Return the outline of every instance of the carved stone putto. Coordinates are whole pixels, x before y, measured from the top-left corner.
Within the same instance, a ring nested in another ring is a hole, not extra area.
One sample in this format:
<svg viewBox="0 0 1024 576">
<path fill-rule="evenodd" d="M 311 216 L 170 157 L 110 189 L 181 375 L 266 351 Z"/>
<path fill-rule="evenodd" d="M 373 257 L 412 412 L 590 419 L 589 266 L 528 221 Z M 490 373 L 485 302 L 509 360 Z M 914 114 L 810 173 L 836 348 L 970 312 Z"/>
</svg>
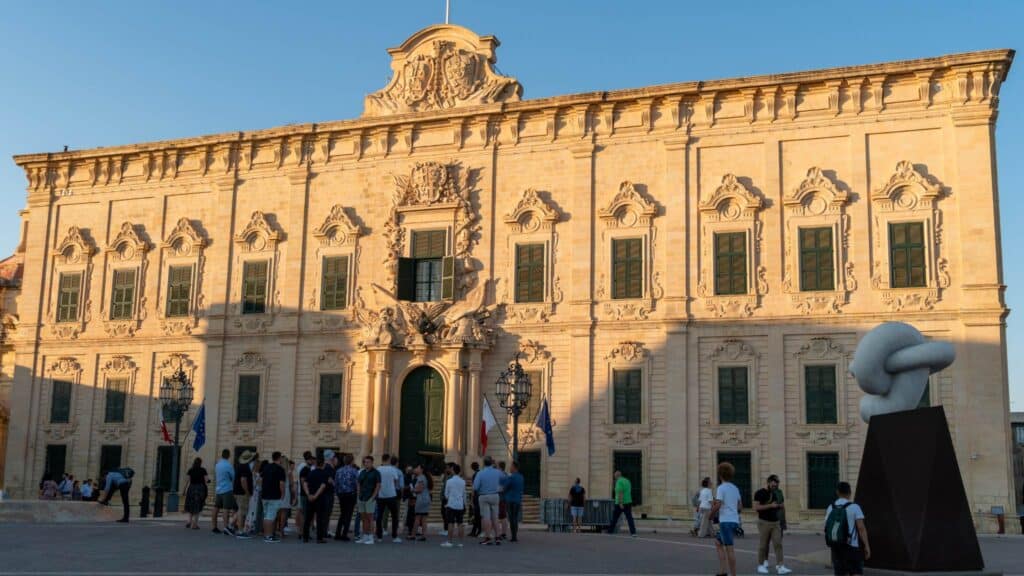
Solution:
<svg viewBox="0 0 1024 576">
<path fill-rule="evenodd" d="M 363 117 L 447 109 L 500 102 L 515 102 L 520 100 L 523 88 L 515 79 L 497 74 L 493 67 L 496 60 L 494 50 L 500 43 L 492 36 L 479 36 L 461 26 L 437 25 L 419 31 L 398 47 L 389 50 L 393 74 L 390 82 L 385 88 L 365 98 Z"/>
</svg>

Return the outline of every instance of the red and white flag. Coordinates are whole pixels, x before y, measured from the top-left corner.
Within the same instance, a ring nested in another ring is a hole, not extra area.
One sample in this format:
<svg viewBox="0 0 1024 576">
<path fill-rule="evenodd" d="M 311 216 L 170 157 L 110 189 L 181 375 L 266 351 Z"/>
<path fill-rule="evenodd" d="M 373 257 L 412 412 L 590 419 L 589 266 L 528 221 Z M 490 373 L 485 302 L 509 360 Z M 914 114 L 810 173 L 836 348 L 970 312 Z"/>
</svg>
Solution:
<svg viewBox="0 0 1024 576">
<path fill-rule="evenodd" d="M 169 433 L 164 417 L 164 412 L 162 404 L 159 402 L 157 402 L 157 406 L 158 416 L 160 424 L 161 434 L 164 441 L 169 444 L 174 443 Z"/>
<path fill-rule="evenodd" d="M 486 455 L 487 449 L 489 432 L 496 426 L 496 420 L 486 397 L 483 398 L 482 413 L 482 418 L 480 432 L 481 453 Z"/>
</svg>

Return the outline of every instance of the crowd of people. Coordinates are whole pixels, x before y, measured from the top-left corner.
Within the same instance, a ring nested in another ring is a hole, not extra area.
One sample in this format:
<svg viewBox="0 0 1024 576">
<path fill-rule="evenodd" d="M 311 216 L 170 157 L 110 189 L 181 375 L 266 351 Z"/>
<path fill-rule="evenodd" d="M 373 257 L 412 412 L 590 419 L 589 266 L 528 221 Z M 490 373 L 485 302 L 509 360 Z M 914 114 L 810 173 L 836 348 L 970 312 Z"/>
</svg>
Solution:
<svg viewBox="0 0 1024 576">
<path fill-rule="evenodd" d="M 88 479 L 83 482 L 75 479 L 74 475 L 63 473 L 58 483 L 51 474 L 45 474 L 39 486 L 39 499 L 44 500 L 60 500 L 93 501 L 98 497 L 99 487 L 95 481 Z"/>
</svg>

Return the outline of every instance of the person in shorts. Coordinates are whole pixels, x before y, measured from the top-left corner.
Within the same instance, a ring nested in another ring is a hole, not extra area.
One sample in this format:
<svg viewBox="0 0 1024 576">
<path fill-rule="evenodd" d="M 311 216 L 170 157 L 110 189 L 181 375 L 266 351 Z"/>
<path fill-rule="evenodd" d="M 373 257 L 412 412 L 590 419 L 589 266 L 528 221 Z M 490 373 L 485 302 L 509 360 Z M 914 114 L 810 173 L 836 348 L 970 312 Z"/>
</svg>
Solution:
<svg viewBox="0 0 1024 576">
<path fill-rule="evenodd" d="M 838 484 L 836 492 L 837 500 L 827 508 L 825 516 L 826 522 L 834 507 L 845 506 L 847 520 L 848 540 L 845 546 L 837 544 L 831 548 L 831 555 L 834 574 L 838 576 L 858 576 L 864 574 L 864 562 L 872 556 L 867 532 L 864 521 L 865 517 L 862 508 L 851 500 L 852 490 L 848 482 L 843 481 Z"/>
<path fill-rule="evenodd" d="M 719 575 L 736 576 L 736 564 L 734 548 L 734 539 L 736 531 L 739 525 L 742 502 L 739 490 L 732 482 L 735 472 L 734 466 L 726 461 L 718 465 L 719 483 L 712 509 L 712 514 L 718 513 L 720 530 L 716 542 L 716 550 L 718 555 L 720 568 Z"/>
<path fill-rule="evenodd" d="M 212 532 L 218 534 L 222 533 L 218 526 L 220 512 L 224 511 L 224 532 L 230 535 L 234 535 L 235 531 L 232 527 L 232 517 L 238 508 L 234 494 L 235 470 L 230 461 L 230 450 L 224 449 L 221 454 L 221 459 L 215 464 L 215 504 L 212 519 Z"/>
<path fill-rule="evenodd" d="M 494 467 L 494 460 L 489 456 L 485 456 L 483 463 L 483 468 L 474 476 L 473 487 L 474 496 L 479 498 L 480 515 L 482 522 L 482 533 L 484 537 L 479 543 L 483 545 L 501 545 L 498 536 L 498 518 L 500 481 L 502 476 L 500 471 Z"/>
<path fill-rule="evenodd" d="M 569 490 L 570 511 L 574 533 L 581 533 L 581 525 L 584 513 L 586 492 L 584 488 L 581 484 L 581 478 L 576 478 L 575 483 Z"/>
<path fill-rule="evenodd" d="M 235 475 L 233 487 L 233 492 L 238 509 L 235 523 L 236 537 L 243 539 L 251 538 L 245 527 L 250 502 L 254 488 L 254 479 L 250 464 L 255 457 L 255 453 L 246 449 L 238 458 L 238 462 L 235 468 Z"/>
<path fill-rule="evenodd" d="M 451 474 L 445 484 L 443 493 L 447 503 L 446 508 L 446 517 L 449 523 L 446 542 L 442 543 L 442 547 L 450 548 L 454 546 L 463 547 L 465 502 L 466 483 L 461 474 L 461 467 L 456 463 L 450 463 Z M 457 542 L 453 542 L 453 537 L 457 532 Z"/>
<path fill-rule="evenodd" d="M 281 452 L 273 452 L 272 457 L 272 462 L 261 467 L 260 471 L 262 486 L 261 494 L 263 506 L 264 543 L 274 543 L 281 542 L 276 530 L 278 515 L 285 492 L 286 474 L 284 469 L 281 465 Z"/>
<path fill-rule="evenodd" d="M 374 460 L 372 456 L 366 456 L 363 460 L 363 468 L 358 475 L 357 482 L 358 491 L 357 510 L 362 519 L 362 541 L 357 538 L 356 543 L 367 544 L 374 544 L 374 529 L 373 522 L 376 509 L 376 501 L 381 485 L 381 475 L 374 467 Z"/>
</svg>

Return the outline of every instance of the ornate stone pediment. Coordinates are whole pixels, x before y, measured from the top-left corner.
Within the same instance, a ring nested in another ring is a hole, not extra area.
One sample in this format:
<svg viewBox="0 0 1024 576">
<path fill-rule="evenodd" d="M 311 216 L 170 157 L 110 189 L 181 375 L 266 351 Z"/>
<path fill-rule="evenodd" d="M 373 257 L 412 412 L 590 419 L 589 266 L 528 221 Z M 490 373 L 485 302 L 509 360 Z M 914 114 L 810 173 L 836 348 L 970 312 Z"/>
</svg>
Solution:
<svg viewBox="0 0 1024 576">
<path fill-rule="evenodd" d="M 364 117 L 447 109 L 500 102 L 515 102 L 520 100 L 523 88 L 514 78 L 503 76 L 495 72 L 495 48 L 500 44 L 494 36 L 479 36 L 464 27 L 449 25 L 435 25 L 415 33 L 400 46 L 388 50 L 392 57 L 392 78 L 385 88 L 366 97 L 364 104 Z"/>
<path fill-rule="evenodd" d="M 262 211 L 257 210 L 252 213 L 250 220 L 244 228 L 235 237 L 235 242 L 241 245 L 244 252 L 258 252 L 275 249 L 277 242 L 281 239 L 279 231 L 274 228 Z"/>
<path fill-rule="evenodd" d="M 71 226 L 63 240 L 54 251 L 53 255 L 57 257 L 63 264 L 75 264 L 80 263 L 83 259 L 87 259 L 96 251 L 92 243 L 88 240 L 80 229 L 76 226 Z"/>
<path fill-rule="evenodd" d="M 739 181 L 734 174 L 725 174 L 720 185 L 709 198 L 699 204 L 699 210 L 707 216 L 715 216 L 724 221 L 735 220 L 742 218 L 750 219 L 764 207 L 763 199 L 756 195 Z"/>
<path fill-rule="evenodd" d="M 637 189 L 629 180 L 621 182 L 619 190 L 606 207 L 598 210 L 598 216 L 608 224 L 624 227 L 629 227 L 638 225 L 649 226 L 652 220 L 657 214 L 657 204 Z"/>
<path fill-rule="evenodd" d="M 425 206 L 441 204 L 461 203 L 463 199 L 461 192 L 467 187 L 460 185 L 457 176 L 457 165 L 429 161 L 416 163 L 408 176 L 395 176 L 396 187 L 395 198 L 395 207 L 418 206 Z"/>
<path fill-rule="evenodd" d="M 206 246 L 206 241 L 198 233 L 188 218 L 183 217 L 179 219 L 175 227 L 167 237 L 162 247 L 164 250 L 169 251 L 172 255 L 184 257 L 193 255 L 194 252 L 200 251 Z"/>
<path fill-rule="evenodd" d="M 336 204 L 332 208 L 329 214 L 324 221 L 313 233 L 314 237 L 318 238 L 323 245 L 330 246 L 342 246 L 354 244 L 361 234 L 361 229 L 350 219 L 342 205 Z"/>
<path fill-rule="evenodd" d="M 916 207 L 919 202 L 926 204 L 928 208 L 934 207 L 934 202 L 942 196 L 942 186 L 921 172 L 909 161 L 904 160 L 897 163 L 896 169 L 888 181 L 882 187 L 871 194 L 872 201 L 882 202 L 883 208 L 912 209 Z"/>
<path fill-rule="evenodd" d="M 504 216 L 504 222 L 512 227 L 514 232 L 533 232 L 543 229 L 550 229 L 559 219 L 559 214 L 553 205 L 542 197 L 536 189 L 528 188 L 524 192 L 522 197 L 513 210 Z"/>
<path fill-rule="evenodd" d="M 839 189 L 831 179 L 818 167 L 811 167 L 808 171 L 806 177 L 800 184 L 784 201 L 785 208 L 798 210 L 802 214 L 818 215 L 819 214 L 837 212 L 849 202 L 849 193 Z"/>
<path fill-rule="evenodd" d="M 140 238 L 135 228 L 131 223 L 126 221 L 122 224 L 119 232 L 110 243 L 106 252 L 113 254 L 117 260 L 124 261 L 136 260 L 144 256 L 149 249 L 149 243 Z"/>
</svg>

